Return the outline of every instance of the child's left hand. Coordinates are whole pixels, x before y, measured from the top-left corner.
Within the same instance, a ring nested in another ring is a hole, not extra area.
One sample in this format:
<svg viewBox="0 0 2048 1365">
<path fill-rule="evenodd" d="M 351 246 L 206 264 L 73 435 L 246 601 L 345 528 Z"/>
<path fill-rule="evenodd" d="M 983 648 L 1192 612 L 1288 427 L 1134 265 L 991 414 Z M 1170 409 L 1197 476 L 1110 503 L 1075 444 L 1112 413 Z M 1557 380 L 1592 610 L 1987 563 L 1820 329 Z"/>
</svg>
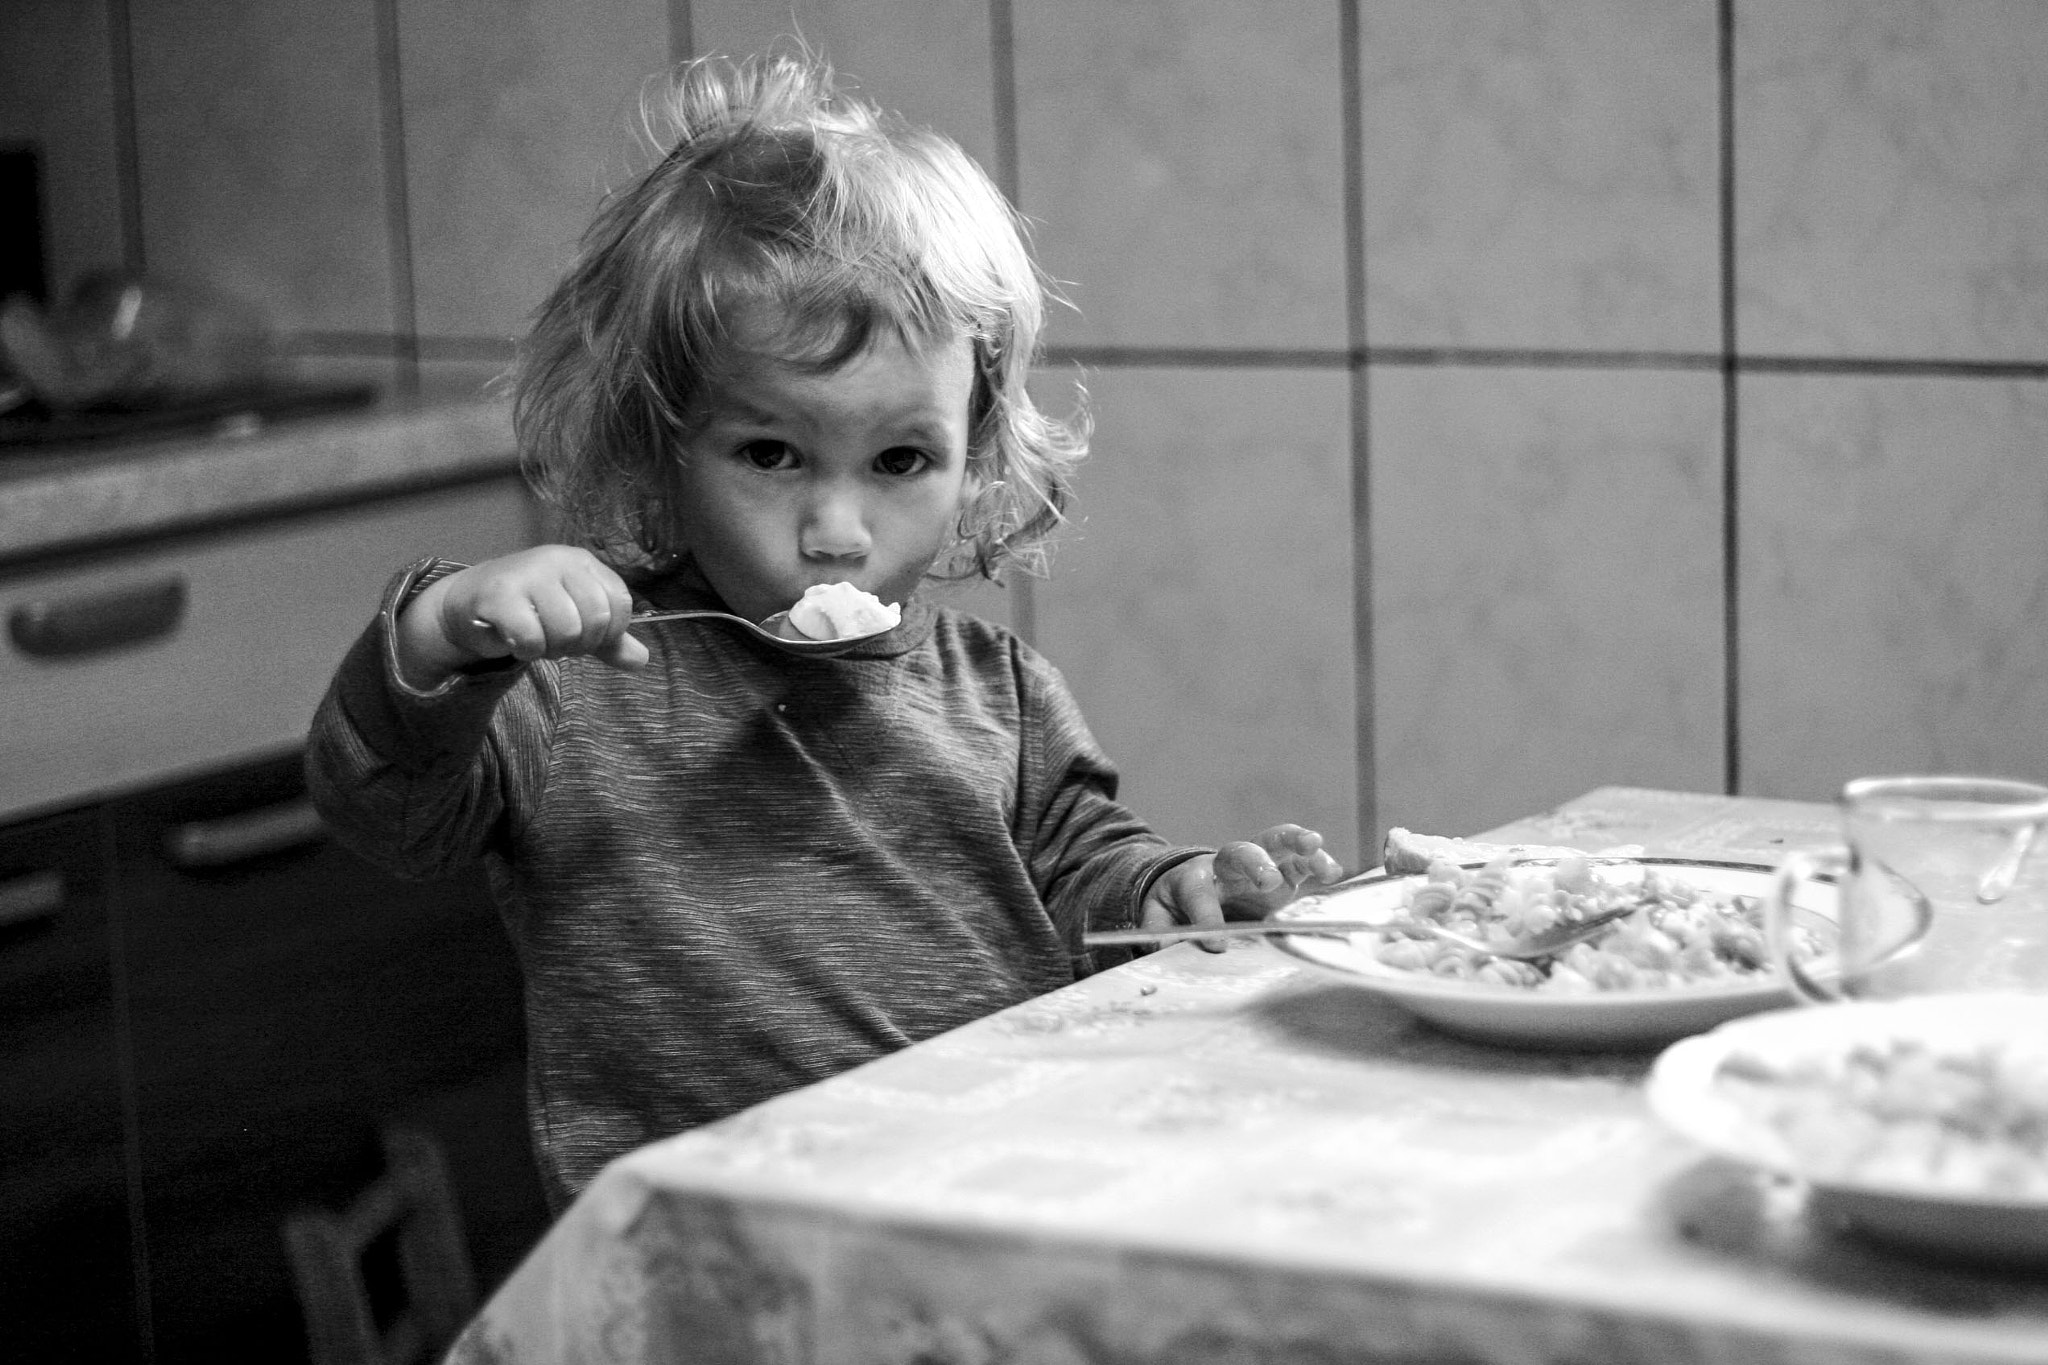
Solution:
<svg viewBox="0 0 2048 1365">
<path fill-rule="evenodd" d="M 1141 909 L 1141 928 L 1165 929 L 1178 925 L 1220 925 L 1228 919 L 1259 919 L 1295 898 L 1302 883 L 1328 884 L 1342 877 L 1341 865 L 1323 848 L 1321 834 L 1293 823 L 1266 829 L 1253 840 L 1225 844 L 1213 855 L 1204 855 L 1175 865 L 1159 876 L 1147 893 Z M 1221 952 L 1224 946 L 1222 939 L 1193 940 L 1206 951 Z"/>
</svg>

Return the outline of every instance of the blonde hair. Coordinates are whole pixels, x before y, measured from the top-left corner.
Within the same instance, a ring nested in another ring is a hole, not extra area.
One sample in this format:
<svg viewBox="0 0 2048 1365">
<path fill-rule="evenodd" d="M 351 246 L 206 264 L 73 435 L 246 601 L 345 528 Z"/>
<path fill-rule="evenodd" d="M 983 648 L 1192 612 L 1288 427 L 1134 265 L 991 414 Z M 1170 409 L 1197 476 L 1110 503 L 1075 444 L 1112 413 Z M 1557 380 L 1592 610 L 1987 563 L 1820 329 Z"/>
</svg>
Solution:
<svg viewBox="0 0 2048 1365">
<path fill-rule="evenodd" d="M 1042 573 L 1048 540 L 1062 521 L 1074 467 L 1088 450 L 1087 417 L 1057 422 L 1036 407 L 1025 384 L 1039 349 L 1049 285 L 1029 253 L 1024 224 L 978 166 L 954 142 L 835 92 L 829 68 L 786 57 L 737 63 L 711 58 L 688 64 L 671 80 L 658 118 L 670 131 L 662 159 L 606 198 L 581 241 L 575 263 L 542 304 L 513 369 L 514 419 L 526 473 L 573 534 L 624 568 L 659 565 L 689 550 L 673 541 L 680 487 L 678 450 L 707 392 L 743 351 L 733 330 L 751 305 L 768 305 L 783 322 L 774 344 L 780 360 L 826 372 L 857 356 L 886 328 L 911 346 L 965 334 L 975 365 L 966 472 L 979 493 L 961 518 L 958 543 L 931 568 L 935 577 L 995 576 L 1007 564 Z"/>
</svg>

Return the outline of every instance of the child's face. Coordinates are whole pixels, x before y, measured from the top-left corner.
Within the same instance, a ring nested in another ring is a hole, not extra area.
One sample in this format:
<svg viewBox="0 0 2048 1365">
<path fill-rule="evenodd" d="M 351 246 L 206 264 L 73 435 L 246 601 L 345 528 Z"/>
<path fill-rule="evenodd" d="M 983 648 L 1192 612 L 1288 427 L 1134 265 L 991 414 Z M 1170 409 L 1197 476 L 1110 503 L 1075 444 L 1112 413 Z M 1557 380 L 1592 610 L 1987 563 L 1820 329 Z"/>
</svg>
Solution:
<svg viewBox="0 0 2048 1365">
<path fill-rule="evenodd" d="M 708 396 L 703 420 L 683 445 L 683 543 L 730 608 L 756 620 L 787 608 L 811 585 L 844 580 L 890 603 L 907 600 L 936 556 L 948 545 L 970 490 L 965 472 L 972 377 L 971 343 L 962 335 L 915 350 L 885 332 L 868 349 L 832 373 L 808 373 L 767 357 L 751 358 Z"/>
</svg>

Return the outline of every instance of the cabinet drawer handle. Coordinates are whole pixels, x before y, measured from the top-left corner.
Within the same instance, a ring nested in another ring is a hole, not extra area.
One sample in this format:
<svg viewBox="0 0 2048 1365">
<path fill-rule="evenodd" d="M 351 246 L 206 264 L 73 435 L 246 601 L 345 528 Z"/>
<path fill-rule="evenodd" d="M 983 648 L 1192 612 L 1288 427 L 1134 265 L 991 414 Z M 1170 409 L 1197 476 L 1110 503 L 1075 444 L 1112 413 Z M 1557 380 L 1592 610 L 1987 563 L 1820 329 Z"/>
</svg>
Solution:
<svg viewBox="0 0 2048 1365">
<path fill-rule="evenodd" d="M 109 650 L 140 643 L 172 632 L 182 620 L 188 596 L 186 578 L 175 574 L 160 580 L 88 595 L 24 603 L 14 607 L 7 618 L 10 637 L 21 653 L 35 657 L 60 658 Z"/>
<path fill-rule="evenodd" d="M 65 879 L 58 870 L 46 870 L 0 880 L 0 928 L 55 916 L 61 910 L 65 896 Z"/>
<path fill-rule="evenodd" d="M 322 839 L 325 829 L 309 798 L 299 798 L 220 819 L 190 822 L 170 828 L 164 835 L 165 854 L 175 866 L 185 869 L 219 868 Z"/>
</svg>

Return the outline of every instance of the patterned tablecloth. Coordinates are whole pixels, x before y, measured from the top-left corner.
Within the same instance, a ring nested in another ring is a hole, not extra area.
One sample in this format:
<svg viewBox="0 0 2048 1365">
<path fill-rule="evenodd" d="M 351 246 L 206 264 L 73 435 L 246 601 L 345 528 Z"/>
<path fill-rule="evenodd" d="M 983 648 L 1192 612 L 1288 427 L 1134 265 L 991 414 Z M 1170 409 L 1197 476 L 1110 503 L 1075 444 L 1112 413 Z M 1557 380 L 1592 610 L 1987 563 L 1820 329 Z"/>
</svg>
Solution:
<svg viewBox="0 0 2048 1365">
<path fill-rule="evenodd" d="M 1651 1118 L 1640 1093 L 1649 1055 L 1519 1052 L 1457 1041 L 1258 942 L 1216 956 L 1178 945 L 614 1163 L 593 1183 L 471 1325 L 452 1357 L 459 1362 L 674 1362 L 793 1365 L 1320 1365 L 1373 1360 L 1508 1365 L 1614 1362 L 1806 1363 L 2048 1362 L 2048 1276 L 1941 1266 L 1885 1251 L 1804 1217 L 1801 1187 L 1705 1156 Z M 1607 787 L 1486 838 L 1771 862 L 1788 847 L 1833 841 L 1833 811 L 1820 805 Z"/>
</svg>

